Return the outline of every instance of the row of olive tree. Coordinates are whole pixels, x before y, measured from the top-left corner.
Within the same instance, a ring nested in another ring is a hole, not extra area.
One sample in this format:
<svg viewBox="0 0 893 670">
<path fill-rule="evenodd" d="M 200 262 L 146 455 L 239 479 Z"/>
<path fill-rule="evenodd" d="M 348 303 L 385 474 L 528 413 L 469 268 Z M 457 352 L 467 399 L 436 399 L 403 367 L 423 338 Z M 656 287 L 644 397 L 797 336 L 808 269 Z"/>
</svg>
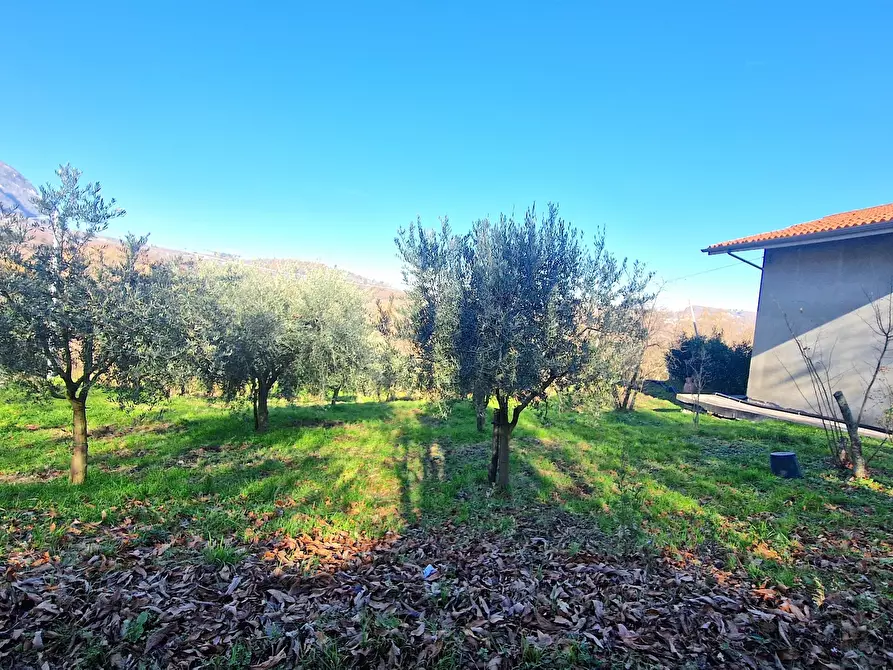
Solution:
<svg viewBox="0 0 893 670">
<path fill-rule="evenodd" d="M 120 248 L 103 245 L 98 238 L 124 211 L 103 198 L 99 184 L 82 185 L 79 171 L 65 165 L 58 170 L 59 186 L 43 186 L 35 204 L 41 217 L 26 219 L 17 212 L 0 212 L 0 369 L 5 377 L 27 387 L 35 394 L 68 400 L 72 411 L 74 440 L 69 481 L 79 485 L 86 477 L 88 449 L 87 401 L 92 390 L 99 386 L 123 403 L 152 402 L 199 381 L 211 395 L 230 400 L 246 395 L 251 398 L 256 429 L 263 432 L 269 425 L 268 400 L 273 392 L 289 398 L 299 390 L 332 391 L 333 404 L 342 388 L 386 387 L 389 397 L 398 383 L 393 338 L 367 310 L 365 295 L 339 272 L 319 270 L 302 279 L 248 264 L 187 263 L 183 261 L 149 262 L 146 237 L 127 236 Z"/>
<path fill-rule="evenodd" d="M 314 271 L 301 280 L 257 266 L 233 264 L 228 266 L 205 265 L 187 275 L 187 281 L 201 286 L 192 299 L 193 322 L 197 330 L 193 339 L 199 345 L 193 350 L 191 368 L 209 391 L 219 390 L 225 400 L 232 400 L 247 394 L 252 403 L 255 429 L 261 433 L 269 427 L 268 401 L 273 392 L 290 399 L 301 388 L 323 394 L 330 390 L 332 406 L 343 389 L 359 390 L 366 387 L 375 359 L 376 332 L 362 291 L 337 271 L 325 269 Z"/>
<path fill-rule="evenodd" d="M 473 398 L 480 428 L 490 399 L 496 400 L 492 423 L 493 452 L 488 476 L 503 491 L 509 484 L 509 439 L 524 409 L 556 392 L 580 394 L 617 385 L 625 375 L 614 362 L 633 331 L 642 333 L 642 310 L 650 301 L 648 287 L 650 276 L 641 265 L 616 258 L 606 250 L 604 235 L 599 233 L 592 246 L 586 245 L 582 233 L 558 216 L 557 206 L 550 205 L 541 218 L 532 207 L 521 221 L 503 215 L 497 221 L 478 220 L 467 235 L 454 234 L 446 219 L 439 230 L 425 229 L 418 223 L 400 231 L 396 241 L 404 266 L 404 278 L 410 293 L 411 310 L 409 328 L 420 385 L 445 398 Z"/>
</svg>

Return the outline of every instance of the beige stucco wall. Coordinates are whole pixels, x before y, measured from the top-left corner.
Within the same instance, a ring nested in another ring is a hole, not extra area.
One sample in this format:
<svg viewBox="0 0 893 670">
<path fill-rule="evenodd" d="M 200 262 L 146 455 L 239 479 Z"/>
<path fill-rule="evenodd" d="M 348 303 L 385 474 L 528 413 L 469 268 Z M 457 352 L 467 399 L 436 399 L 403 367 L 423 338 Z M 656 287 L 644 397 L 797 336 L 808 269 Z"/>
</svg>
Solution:
<svg viewBox="0 0 893 670">
<path fill-rule="evenodd" d="M 766 250 L 748 388 L 750 398 L 800 410 L 815 411 L 817 407 L 809 376 L 794 339 L 795 335 L 809 349 L 816 365 L 826 366 L 835 390 L 842 390 L 855 412 L 863 397 L 867 379 L 877 361 L 878 338 L 868 325 L 875 323 L 874 306 L 888 310 L 893 282 L 893 233 L 849 240 Z M 883 412 L 890 407 L 889 386 L 893 379 L 893 373 L 885 371 L 864 412 L 862 423 L 880 426 Z M 893 351 L 889 351 L 885 364 L 893 368 Z"/>
</svg>

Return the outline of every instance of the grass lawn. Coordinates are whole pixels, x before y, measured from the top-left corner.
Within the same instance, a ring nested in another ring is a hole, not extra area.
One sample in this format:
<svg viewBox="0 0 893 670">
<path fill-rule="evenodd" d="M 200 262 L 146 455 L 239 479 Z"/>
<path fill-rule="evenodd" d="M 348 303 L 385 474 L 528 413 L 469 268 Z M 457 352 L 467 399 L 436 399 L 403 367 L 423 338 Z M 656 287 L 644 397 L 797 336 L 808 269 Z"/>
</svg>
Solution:
<svg viewBox="0 0 893 670">
<path fill-rule="evenodd" d="M 552 562 L 584 554 L 623 562 L 630 556 L 694 562 L 769 593 L 797 593 L 818 608 L 837 591 L 850 592 L 859 581 L 870 584 L 868 610 L 886 615 L 893 587 L 893 458 L 887 449 L 872 462 L 873 480 L 855 485 L 827 468 L 821 431 L 787 424 L 734 422 L 705 417 L 696 431 L 689 416 L 667 401 L 645 397 L 635 412 L 594 416 L 553 412 L 545 422 L 533 411 L 525 412 L 512 439 L 512 498 L 499 498 L 485 485 L 490 436 L 478 433 L 469 407 L 460 404 L 446 420 L 435 417 L 422 402 L 356 403 L 272 407 L 270 432 L 255 436 L 247 417 L 194 398 L 174 398 L 165 409 L 127 414 L 96 393 L 88 408 L 91 431 L 88 483 L 74 488 L 66 481 L 71 415 L 64 403 L 34 405 L 7 394 L 0 406 L 0 555 L 10 581 L 43 565 L 112 564 L 122 570 L 133 547 L 161 547 L 151 560 L 202 564 L 222 580 L 247 560 L 275 561 L 266 567 L 309 577 L 339 557 L 365 556 L 370 543 L 404 534 L 417 543 L 459 532 L 463 538 L 514 538 L 534 527 L 528 540 L 562 538 Z M 496 665 L 493 646 L 474 645 L 484 667 L 550 666 L 535 641 L 509 636 Z M 98 643 L 96 655 L 139 647 L 153 652 L 150 632 L 137 634 L 128 619 Z M 800 480 L 780 480 L 768 472 L 769 451 L 795 450 L 806 476 Z M 24 654 L 57 649 L 29 629 L 4 649 Z M 223 642 L 221 662 L 238 664 L 258 651 Z M 442 646 L 427 660 L 447 658 L 443 638 L 433 637 Z M 620 630 L 625 654 L 638 650 Z M 16 629 L 0 612 L 1 633 Z M 325 644 L 313 662 L 324 668 Z M 394 631 L 406 627 L 394 610 Z M 416 560 L 409 551 L 400 561 Z M 561 523 L 575 530 L 570 538 Z"/>
</svg>

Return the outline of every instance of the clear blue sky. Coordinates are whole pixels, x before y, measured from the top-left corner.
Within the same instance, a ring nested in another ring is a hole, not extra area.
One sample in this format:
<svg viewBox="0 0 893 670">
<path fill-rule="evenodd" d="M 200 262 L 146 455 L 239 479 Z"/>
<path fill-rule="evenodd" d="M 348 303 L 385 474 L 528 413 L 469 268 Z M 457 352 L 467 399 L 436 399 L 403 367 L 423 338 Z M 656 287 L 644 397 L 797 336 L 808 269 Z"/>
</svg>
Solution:
<svg viewBox="0 0 893 670">
<path fill-rule="evenodd" d="M 37 184 L 50 180 L 56 164 L 71 161 L 130 212 L 111 232 L 151 232 L 153 243 L 170 247 L 322 260 L 394 282 L 399 277 L 392 239 L 396 229 L 420 215 L 428 225 L 445 213 L 462 229 L 474 218 L 557 200 L 565 216 L 589 232 L 604 224 L 614 251 L 643 259 L 667 280 L 729 265 L 731 259 L 700 254 L 705 245 L 842 211 L 893 201 L 893 54 L 889 42 L 893 5 L 887 2 L 522 3 L 271 3 L 181 2 L 7 2 L 2 10 L 4 63 L 0 73 L 0 157 Z M 668 301 L 747 308 L 755 306 L 759 272 L 741 264 L 669 284 Z"/>
</svg>

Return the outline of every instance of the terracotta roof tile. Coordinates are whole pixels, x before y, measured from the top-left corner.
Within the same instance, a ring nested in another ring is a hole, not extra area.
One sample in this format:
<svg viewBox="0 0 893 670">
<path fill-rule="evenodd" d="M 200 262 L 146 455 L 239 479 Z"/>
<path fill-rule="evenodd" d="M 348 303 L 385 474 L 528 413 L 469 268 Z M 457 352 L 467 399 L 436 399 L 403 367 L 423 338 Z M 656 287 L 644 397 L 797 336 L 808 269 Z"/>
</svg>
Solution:
<svg viewBox="0 0 893 670">
<path fill-rule="evenodd" d="M 893 203 L 826 216 L 816 220 L 798 224 L 782 229 L 740 238 L 709 246 L 703 251 L 717 250 L 745 244 L 752 244 L 790 238 L 796 238 L 821 233 L 851 228 L 885 222 L 893 220 Z"/>
</svg>

